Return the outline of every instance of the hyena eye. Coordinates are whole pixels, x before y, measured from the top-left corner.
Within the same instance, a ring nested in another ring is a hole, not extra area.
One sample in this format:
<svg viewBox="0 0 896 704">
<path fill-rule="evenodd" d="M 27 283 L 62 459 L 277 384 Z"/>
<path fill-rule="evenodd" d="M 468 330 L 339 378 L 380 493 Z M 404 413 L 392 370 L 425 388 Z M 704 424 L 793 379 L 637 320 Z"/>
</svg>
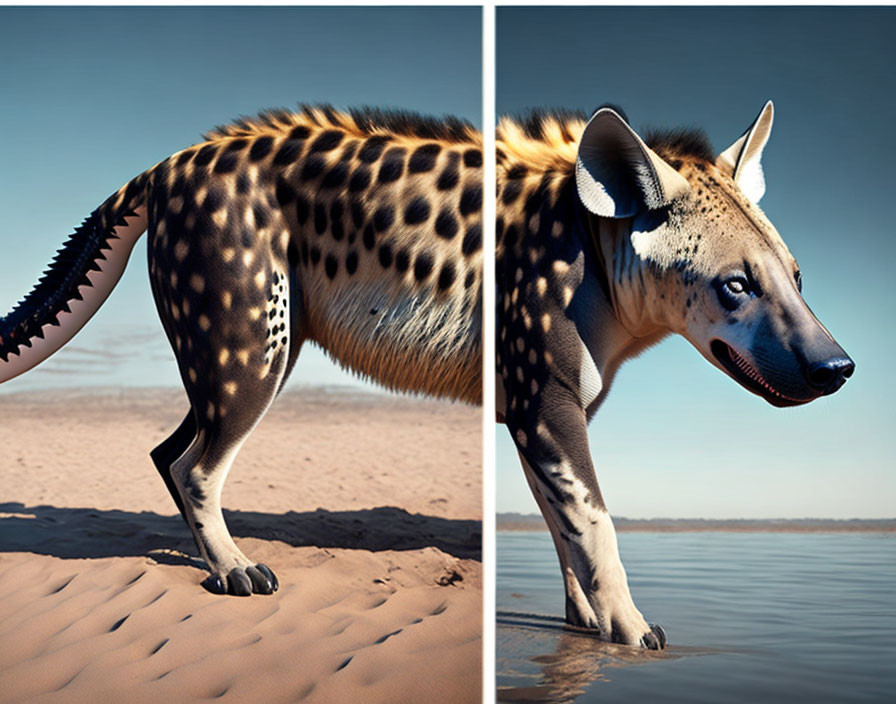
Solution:
<svg viewBox="0 0 896 704">
<path fill-rule="evenodd" d="M 725 288 L 731 293 L 737 295 L 746 293 L 747 289 L 747 280 L 739 278 L 735 278 L 725 281 Z"/>
<path fill-rule="evenodd" d="M 719 300 L 722 306 L 728 310 L 733 310 L 739 307 L 749 293 L 749 283 L 745 275 L 738 274 L 729 277 L 723 280 L 717 280 L 717 285 L 716 287 Z"/>
</svg>

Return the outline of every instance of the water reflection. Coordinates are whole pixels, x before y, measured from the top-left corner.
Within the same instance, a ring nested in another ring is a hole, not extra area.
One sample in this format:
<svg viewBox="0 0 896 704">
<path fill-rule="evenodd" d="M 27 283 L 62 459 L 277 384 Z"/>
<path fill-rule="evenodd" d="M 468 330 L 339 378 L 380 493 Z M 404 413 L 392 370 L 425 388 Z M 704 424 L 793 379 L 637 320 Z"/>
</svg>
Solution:
<svg viewBox="0 0 896 704">
<path fill-rule="evenodd" d="M 500 682 L 505 683 L 498 687 L 498 702 L 542 702 L 552 704 L 563 704 L 574 701 L 586 691 L 593 682 L 610 681 L 613 669 L 708 653 L 706 649 L 672 646 L 662 651 L 650 651 L 601 641 L 587 632 L 569 628 L 560 617 L 507 611 L 497 611 L 497 674 Z"/>
</svg>

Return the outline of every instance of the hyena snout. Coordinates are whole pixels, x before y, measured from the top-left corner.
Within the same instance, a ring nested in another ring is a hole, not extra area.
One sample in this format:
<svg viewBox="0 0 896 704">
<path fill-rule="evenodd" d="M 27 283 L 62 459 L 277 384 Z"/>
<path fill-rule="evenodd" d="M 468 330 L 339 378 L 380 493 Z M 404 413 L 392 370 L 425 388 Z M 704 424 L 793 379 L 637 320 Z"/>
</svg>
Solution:
<svg viewBox="0 0 896 704">
<path fill-rule="evenodd" d="M 835 342 L 833 346 L 835 348 L 811 361 L 804 362 L 804 373 L 807 385 L 820 395 L 830 395 L 839 390 L 853 373 L 855 369 L 854 361 Z"/>
</svg>

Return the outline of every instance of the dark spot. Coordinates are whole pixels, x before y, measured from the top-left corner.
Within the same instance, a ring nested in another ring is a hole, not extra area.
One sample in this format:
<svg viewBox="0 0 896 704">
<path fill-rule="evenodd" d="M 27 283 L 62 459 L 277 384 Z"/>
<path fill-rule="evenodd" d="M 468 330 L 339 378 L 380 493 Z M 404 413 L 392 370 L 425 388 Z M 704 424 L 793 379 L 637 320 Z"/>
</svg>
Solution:
<svg viewBox="0 0 896 704">
<path fill-rule="evenodd" d="M 457 220 L 451 212 L 447 210 L 442 210 L 436 219 L 435 224 L 435 230 L 438 235 L 449 240 L 455 236 L 458 230 L 458 224 Z"/>
<path fill-rule="evenodd" d="M 348 186 L 350 192 L 361 192 L 369 187 L 371 180 L 371 173 L 369 168 L 365 167 L 360 167 L 353 173 Z"/>
<path fill-rule="evenodd" d="M 419 224 L 424 222 L 429 218 L 430 212 L 430 206 L 428 201 L 422 196 L 418 196 L 413 198 L 406 208 L 404 214 L 404 220 L 406 224 L 411 225 Z"/>
<path fill-rule="evenodd" d="M 437 157 L 441 150 L 441 146 L 437 144 L 424 144 L 416 149 L 412 154 L 408 163 L 408 169 L 410 173 L 419 173 L 431 171 L 435 165 Z"/>
<path fill-rule="evenodd" d="M 410 265 L 410 257 L 408 252 L 406 249 L 402 249 L 395 255 L 395 265 L 396 269 L 399 273 L 403 273 L 407 271 Z"/>
<path fill-rule="evenodd" d="M 478 149 L 469 149 L 463 153 L 463 161 L 465 166 L 471 168 L 480 168 L 483 164 L 482 152 Z"/>
<path fill-rule="evenodd" d="M 237 177 L 236 188 L 238 194 L 245 195 L 249 190 L 250 186 L 250 182 L 248 177 L 245 172 L 241 172 Z"/>
<path fill-rule="evenodd" d="M 230 173 L 236 170 L 236 168 L 240 160 L 238 155 L 229 151 L 228 151 L 221 154 L 215 163 L 214 170 L 215 173 Z"/>
<path fill-rule="evenodd" d="M 388 135 L 376 135 L 368 138 L 363 146 L 358 153 L 358 159 L 363 162 L 368 163 L 372 163 L 378 160 L 386 146 L 386 144 L 393 138 Z"/>
<path fill-rule="evenodd" d="M 357 269 L 358 263 L 358 254 L 354 249 L 348 252 L 346 259 L 345 266 L 347 272 L 350 276 L 354 274 Z"/>
<path fill-rule="evenodd" d="M 310 253 L 310 257 L 312 265 L 316 265 L 320 260 L 321 254 L 320 250 L 317 246 L 313 246 Z"/>
<path fill-rule="evenodd" d="M 314 156 L 305 161 L 301 174 L 301 178 L 304 180 L 310 180 L 318 177 L 323 171 L 326 165 L 322 157 Z"/>
<path fill-rule="evenodd" d="M 256 226 L 262 228 L 267 227 L 270 223 L 270 214 L 264 206 L 258 203 L 253 206 L 253 213 Z"/>
<path fill-rule="evenodd" d="M 307 267 L 309 259 L 309 252 L 308 245 L 307 241 L 303 239 L 301 245 L 301 259 L 304 265 Z"/>
<path fill-rule="evenodd" d="M 375 213 L 372 220 L 374 229 L 377 233 L 387 231 L 394 223 L 394 211 L 392 207 L 388 205 L 382 205 Z"/>
<path fill-rule="evenodd" d="M 276 184 L 275 191 L 277 202 L 281 205 L 286 205 L 292 202 L 296 197 L 296 193 L 290 184 L 283 179 L 278 177 Z"/>
<path fill-rule="evenodd" d="M 475 280 L 475 273 L 473 270 L 469 270 L 466 275 L 464 283 L 465 290 L 471 288 Z"/>
<path fill-rule="evenodd" d="M 460 211 L 462 215 L 468 215 L 479 212 L 481 208 L 482 196 L 482 189 L 481 184 L 476 184 L 465 188 L 461 196 L 460 203 Z"/>
<path fill-rule="evenodd" d="M 216 146 L 209 144 L 200 149 L 194 161 L 194 164 L 200 166 L 207 166 L 213 159 L 216 154 Z"/>
<path fill-rule="evenodd" d="M 185 180 L 183 174 L 178 174 L 175 179 L 172 185 L 170 193 L 171 197 L 179 196 L 183 195 L 185 184 Z"/>
<path fill-rule="evenodd" d="M 344 133 L 338 130 L 325 130 L 318 135 L 312 142 L 310 148 L 310 153 L 325 152 L 332 151 L 343 141 Z"/>
<path fill-rule="evenodd" d="M 176 163 L 177 167 L 181 167 L 189 163 L 191 159 L 195 156 L 195 151 L 191 149 L 183 151 L 179 154 Z"/>
<path fill-rule="evenodd" d="M 527 175 L 528 171 L 526 166 L 522 164 L 516 164 L 507 171 L 507 179 L 512 180 L 518 180 L 523 178 Z"/>
<path fill-rule="evenodd" d="M 303 125 L 298 125 L 292 129 L 288 137 L 293 140 L 302 140 L 307 139 L 311 132 L 307 126 Z"/>
<path fill-rule="evenodd" d="M 437 182 L 437 188 L 440 190 L 449 190 L 455 188 L 459 181 L 459 170 L 458 166 L 460 159 L 460 155 L 454 151 L 448 153 L 448 162 L 441 173 Z"/>
<path fill-rule="evenodd" d="M 334 279 L 338 271 L 338 263 L 334 255 L 328 254 L 325 260 L 325 270 L 327 275 L 329 279 Z"/>
<path fill-rule="evenodd" d="M 310 214 L 310 205 L 307 199 L 303 196 L 299 194 L 296 194 L 296 214 L 298 222 L 301 226 L 306 223 Z"/>
<path fill-rule="evenodd" d="M 350 210 L 353 224 L 355 228 L 359 229 L 363 226 L 365 214 L 362 203 L 359 200 L 353 199 L 350 202 Z"/>
<path fill-rule="evenodd" d="M 249 153 L 249 160 L 252 162 L 256 162 L 265 158 L 270 152 L 273 146 L 274 141 L 272 137 L 268 136 L 262 136 L 255 140 L 253 143 Z"/>
<path fill-rule="evenodd" d="M 438 280 L 438 288 L 441 290 L 447 290 L 453 283 L 456 276 L 454 265 L 450 262 L 446 262 L 442 268 Z"/>
<path fill-rule="evenodd" d="M 330 189 L 342 186 L 346 181 L 348 174 L 348 167 L 343 163 L 339 162 L 333 166 L 331 170 L 324 176 L 320 186 L 323 189 Z"/>
<path fill-rule="evenodd" d="M 326 209 L 323 203 L 315 203 L 314 210 L 314 223 L 315 231 L 318 235 L 322 235 L 327 230 L 327 224 Z"/>
<path fill-rule="evenodd" d="M 426 252 L 420 252 L 417 256 L 414 266 L 414 273 L 415 279 L 419 282 L 423 282 L 429 277 L 432 272 L 434 264 L 432 256 Z"/>
<path fill-rule="evenodd" d="M 241 232 L 241 245 L 245 248 L 249 248 L 254 246 L 255 240 L 253 233 L 247 226 L 243 226 Z"/>
<path fill-rule="evenodd" d="M 501 196 L 502 203 L 505 205 L 509 205 L 516 201 L 522 192 L 522 183 L 519 181 L 508 181 L 504 187 Z"/>
<path fill-rule="evenodd" d="M 387 243 L 385 243 L 379 247 L 379 262 L 383 268 L 387 268 L 391 265 L 392 261 L 392 253 L 390 245 Z"/>
<path fill-rule="evenodd" d="M 474 253 L 480 250 L 482 245 L 482 240 L 481 225 L 477 222 L 470 225 L 467 229 L 464 236 L 462 244 L 462 252 L 465 256 L 469 256 Z"/>
<path fill-rule="evenodd" d="M 399 179 L 403 173 L 404 167 L 404 159 L 405 149 L 398 147 L 392 147 L 385 154 L 379 170 L 378 179 L 380 183 L 388 183 L 393 182 Z"/>
<path fill-rule="evenodd" d="M 338 198 L 333 201 L 330 208 L 331 228 L 331 233 L 335 240 L 340 241 L 344 236 L 344 229 L 342 220 L 344 212 L 344 205 L 342 200 Z"/>
<path fill-rule="evenodd" d="M 372 224 L 368 223 L 365 227 L 363 231 L 362 238 L 364 245 L 367 250 L 372 250 L 375 245 L 375 235 Z"/>
<path fill-rule="evenodd" d="M 301 140 L 286 140 L 277 152 L 273 160 L 273 164 L 280 166 L 293 163 L 297 160 L 301 153 L 303 144 Z"/>
<path fill-rule="evenodd" d="M 222 192 L 217 188 L 212 187 L 208 191 L 205 199 L 203 203 L 203 207 L 206 212 L 211 213 L 216 212 L 222 208 L 224 204 L 224 198 Z"/>
</svg>

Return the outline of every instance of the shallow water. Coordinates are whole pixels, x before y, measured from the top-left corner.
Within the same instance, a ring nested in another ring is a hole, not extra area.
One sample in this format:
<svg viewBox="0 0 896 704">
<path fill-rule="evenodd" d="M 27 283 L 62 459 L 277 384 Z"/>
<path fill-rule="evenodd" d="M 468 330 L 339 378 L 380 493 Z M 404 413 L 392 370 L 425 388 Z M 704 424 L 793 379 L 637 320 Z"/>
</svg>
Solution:
<svg viewBox="0 0 896 704">
<path fill-rule="evenodd" d="M 896 536 L 889 534 L 626 533 L 619 536 L 620 549 L 636 604 L 649 622 L 662 624 L 670 643 L 663 653 L 647 653 L 598 641 L 563 628 L 563 586 L 551 539 L 548 533 L 498 533 L 497 666 L 499 701 L 574 702 L 652 701 L 667 702 L 896 702 Z"/>
</svg>

